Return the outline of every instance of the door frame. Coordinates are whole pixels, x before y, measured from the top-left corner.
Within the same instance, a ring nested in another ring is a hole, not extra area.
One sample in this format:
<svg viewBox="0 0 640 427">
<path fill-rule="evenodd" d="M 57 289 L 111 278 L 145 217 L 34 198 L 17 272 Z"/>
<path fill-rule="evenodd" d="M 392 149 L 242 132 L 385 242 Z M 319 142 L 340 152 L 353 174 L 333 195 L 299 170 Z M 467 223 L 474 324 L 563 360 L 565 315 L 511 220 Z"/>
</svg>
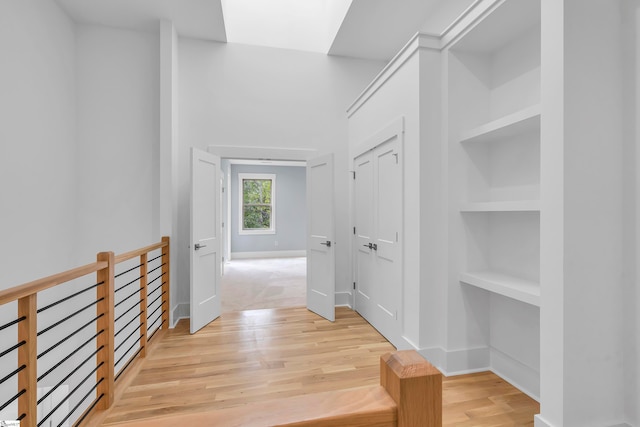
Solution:
<svg viewBox="0 0 640 427">
<path fill-rule="evenodd" d="M 351 173 L 355 173 L 354 163 L 357 158 L 363 154 L 374 149 L 388 141 L 397 138 L 399 143 L 399 155 L 402 160 L 402 168 L 400 184 L 402 191 L 401 203 L 402 209 L 401 220 L 399 225 L 400 247 L 399 252 L 400 262 L 400 283 L 401 294 L 398 317 L 398 321 L 403 325 L 404 309 L 404 232 L 405 227 L 404 220 L 404 208 L 405 204 L 404 195 L 405 182 L 404 169 L 404 143 L 405 121 L 403 115 L 392 121 L 387 125 L 363 141 L 350 148 L 349 154 L 349 158 Z M 351 277 L 353 282 L 356 283 L 356 258 L 354 254 L 356 246 L 356 235 L 352 232 L 349 241 L 349 264 L 351 268 Z M 355 179 L 351 179 L 349 187 L 350 208 L 349 217 L 353 228 L 355 223 Z M 355 285 L 351 297 L 351 305 L 355 311 L 357 311 Z M 393 342 L 401 337 L 397 337 L 385 337 Z"/>
<path fill-rule="evenodd" d="M 317 156 L 319 152 L 315 149 L 293 148 L 263 147 L 220 145 L 208 145 L 206 151 L 223 159 L 267 160 L 300 161 L 306 161 Z M 230 189 L 226 190 L 228 201 L 227 231 L 223 237 L 227 242 L 228 253 L 229 257 L 224 259 L 227 261 L 231 260 L 231 251 L 230 247 L 231 241 L 231 217 L 231 209 L 230 205 L 231 201 L 231 196 Z M 230 188 L 231 177 L 229 174 L 229 180 L 228 187 Z"/>
</svg>

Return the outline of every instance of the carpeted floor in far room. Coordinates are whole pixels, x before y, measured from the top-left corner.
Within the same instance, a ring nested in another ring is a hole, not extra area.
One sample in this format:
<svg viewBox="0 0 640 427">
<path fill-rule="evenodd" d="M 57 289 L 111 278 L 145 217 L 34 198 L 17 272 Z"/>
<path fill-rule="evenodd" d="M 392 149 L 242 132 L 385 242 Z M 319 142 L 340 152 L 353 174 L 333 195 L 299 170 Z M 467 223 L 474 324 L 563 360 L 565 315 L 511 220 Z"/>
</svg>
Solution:
<svg viewBox="0 0 640 427">
<path fill-rule="evenodd" d="M 222 280 L 221 292 L 222 312 L 287 307 L 298 307 L 306 305 L 306 257 L 290 258 L 239 259 L 231 261 L 225 264 Z"/>
</svg>

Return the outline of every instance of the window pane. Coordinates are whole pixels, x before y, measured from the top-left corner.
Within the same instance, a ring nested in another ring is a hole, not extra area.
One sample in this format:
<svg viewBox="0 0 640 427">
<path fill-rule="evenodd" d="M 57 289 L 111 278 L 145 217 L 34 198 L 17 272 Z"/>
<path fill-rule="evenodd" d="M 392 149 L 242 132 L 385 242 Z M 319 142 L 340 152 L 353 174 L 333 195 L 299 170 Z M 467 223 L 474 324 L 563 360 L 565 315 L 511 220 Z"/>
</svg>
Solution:
<svg viewBox="0 0 640 427">
<path fill-rule="evenodd" d="M 271 204 L 271 194 L 272 180 L 246 179 L 243 182 L 243 204 Z"/>
<path fill-rule="evenodd" d="M 243 227 L 245 229 L 271 229 L 271 206 L 244 206 Z"/>
</svg>

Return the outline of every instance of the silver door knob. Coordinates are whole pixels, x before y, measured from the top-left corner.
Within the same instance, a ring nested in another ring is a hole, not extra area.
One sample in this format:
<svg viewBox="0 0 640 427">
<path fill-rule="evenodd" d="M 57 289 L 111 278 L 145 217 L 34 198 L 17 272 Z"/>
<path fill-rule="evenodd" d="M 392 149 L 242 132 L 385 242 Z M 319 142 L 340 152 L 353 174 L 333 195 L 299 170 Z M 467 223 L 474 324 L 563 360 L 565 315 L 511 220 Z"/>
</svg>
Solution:
<svg viewBox="0 0 640 427">
<path fill-rule="evenodd" d="M 194 246 L 195 250 L 198 250 L 202 248 L 208 246 L 205 244 L 196 243 Z"/>
</svg>

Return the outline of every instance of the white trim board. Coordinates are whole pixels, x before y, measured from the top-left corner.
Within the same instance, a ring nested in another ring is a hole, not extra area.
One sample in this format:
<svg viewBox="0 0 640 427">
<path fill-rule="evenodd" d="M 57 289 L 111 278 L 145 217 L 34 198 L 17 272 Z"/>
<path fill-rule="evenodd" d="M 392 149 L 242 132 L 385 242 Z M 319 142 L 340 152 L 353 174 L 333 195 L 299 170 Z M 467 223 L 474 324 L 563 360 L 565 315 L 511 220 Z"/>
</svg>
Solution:
<svg viewBox="0 0 640 427">
<path fill-rule="evenodd" d="M 543 418 L 542 418 L 541 414 L 538 414 L 534 416 L 534 427 L 555 427 L 555 426 Z M 633 427 L 633 426 L 627 423 L 619 423 L 621 424 L 617 424 L 609 426 L 610 427 Z"/>
<path fill-rule="evenodd" d="M 441 371 L 443 375 L 448 377 L 473 373 L 490 371 L 536 401 L 540 401 L 539 392 L 539 373 L 515 359 L 493 348 L 485 347 L 447 351 L 440 347 L 419 348 L 407 338 L 403 337 L 406 342 L 433 365 Z"/>
<path fill-rule="evenodd" d="M 238 160 L 242 159 L 265 160 L 305 161 L 316 156 L 319 151 L 314 149 L 294 148 L 266 147 L 245 146 L 225 145 L 208 145 L 207 151 L 222 158 Z"/>
<path fill-rule="evenodd" d="M 361 155 L 366 152 L 372 150 L 390 140 L 401 137 L 405 130 L 404 116 L 400 116 L 392 121 L 387 125 L 365 140 L 359 143 L 352 151 L 350 158 L 351 162 L 352 162 Z M 401 139 L 401 150 L 403 147 L 403 142 Z"/>
<path fill-rule="evenodd" d="M 347 109 L 347 116 L 350 117 L 357 112 L 360 108 L 409 60 L 420 50 L 424 49 L 440 51 L 441 36 L 417 32 L 409 41 L 398 53 L 371 82 L 361 93 Z"/>
<path fill-rule="evenodd" d="M 418 51 L 423 50 L 442 51 L 457 41 L 470 31 L 495 9 L 505 2 L 505 0 L 475 0 L 455 21 L 439 34 L 433 34 L 418 32 L 410 39 L 371 82 L 356 98 L 347 109 L 347 116 L 350 117 L 354 114 Z"/>
<path fill-rule="evenodd" d="M 348 307 L 353 310 L 352 300 L 352 296 L 351 292 L 335 292 L 335 306 L 338 307 Z"/>
<path fill-rule="evenodd" d="M 307 253 L 306 250 L 290 250 L 286 251 L 268 251 L 246 252 L 230 252 L 230 260 L 237 259 L 247 259 L 270 258 L 279 258 L 302 257 L 306 257 Z"/>
<path fill-rule="evenodd" d="M 190 307 L 189 303 L 177 303 L 171 311 L 172 317 L 172 323 L 170 324 L 170 328 L 173 329 L 181 319 L 190 319 Z"/>
</svg>

